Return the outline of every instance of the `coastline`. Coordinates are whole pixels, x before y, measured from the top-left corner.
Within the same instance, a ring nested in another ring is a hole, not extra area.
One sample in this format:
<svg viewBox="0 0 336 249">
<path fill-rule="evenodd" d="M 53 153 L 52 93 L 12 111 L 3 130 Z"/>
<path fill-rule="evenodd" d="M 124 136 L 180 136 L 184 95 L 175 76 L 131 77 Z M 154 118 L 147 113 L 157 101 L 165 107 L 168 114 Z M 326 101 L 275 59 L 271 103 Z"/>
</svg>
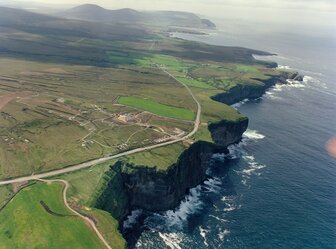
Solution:
<svg viewBox="0 0 336 249">
<path fill-rule="evenodd" d="M 184 150 L 175 163 L 171 165 L 165 170 L 150 167 L 147 165 L 136 165 L 126 160 L 121 160 L 116 162 L 105 175 L 106 182 L 95 202 L 95 207 L 108 212 L 119 221 L 120 228 L 128 215 L 134 210 L 141 209 L 147 212 L 159 212 L 173 209 L 178 206 L 181 201 L 188 194 L 189 190 L 201 184 L 209 178 L 207 172 L 210 158 L 216 153 L 227 153 L 228 146 L 241 142 L 243 133 L 248 129 L 248 118 L 246 117 L 237 122 L 230 122 L 223 120 L 214 123 L 210 123 L 208 126 L 213 142 L 197 141 L 188 148 Z M 287 84 L 289 80 L 295 80 L 299 74 L 295 72 L 283 72 L 278 76 L 274 76 L 269 79 L 264 81 L 264 86 L 260 87 L 252 87 L 246 89 L 237 91 L 236 88 L 224 94 L 232 99 L 223 98 L 224 95 L 219 96 L 213 96 L 213 100 L 230 105 L 241 102 L 246 99 L 257 99 L 264 95 L 268 89 L 277 84 Z M 124 232 L 122 228 L 120 232 Z"/>
</svg>

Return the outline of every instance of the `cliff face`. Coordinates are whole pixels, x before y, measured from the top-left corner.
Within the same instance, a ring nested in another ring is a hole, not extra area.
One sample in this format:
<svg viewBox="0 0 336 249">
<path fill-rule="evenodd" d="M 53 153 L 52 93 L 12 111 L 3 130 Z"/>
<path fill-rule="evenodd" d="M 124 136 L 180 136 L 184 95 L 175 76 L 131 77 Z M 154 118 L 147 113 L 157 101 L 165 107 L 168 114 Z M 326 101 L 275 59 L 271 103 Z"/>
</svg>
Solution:
<svg viewBox="0 0 336 249">
<path fill-rule="evenodd" d="M 245 99 L 254 99 L 258 98 L 263 95 L 268 88 L 278 83 L 287 84 L 287 79 L 301 81 L 303 80 L 302 76 L 297 73 L 288 72 L 284 72 L 278 76 L 269 78 L 271 79 L 264 80 L 256 79 L 262 83 L 259 85 L 245 85 L 239 84 L 231 88 L 227 91 L 214 96 L 212 99 L 230 105 L 234 104 Z"/>
<path fill-rule="evenodd" d="M 123 219 L 131 209 L 138 208 L 144 209 L 150 211 L 161 211 L 174 208 L 184 196 L 189 189 L 195 187 L 207 178 L 206 172 L 208 167 L 209 160 L 213 154 L 220 151 L 223 152 L 228 145 L 239 142 L 243 133 L 247 129 L 248 122 L 248 118 L 243 118 L 237 122 L 232 122 L 222 121 L 216 124 L 212 124 L 210 130 L 213 134 L 213 138 L 216 144 L 202 141 L 196 142 L 183 152 L 176 163 L 172 165 L 165 171 L 158 171 L 154 168 L 150 168 L 143 165 L 135 165 L 131 164 L 126 161 L 119 161 L 111 167 L 110 171 L 106 173 L 105 179 L 107 183 L 97 200 L 95 207 L 108 211 L 116 218 Z"/>
<path fill-rule="evenodd" d="M 170 166 L 168 170 L 164 171 L 158 171 L 154 168 L 149 168 L 145 166 L 131 164 L 126 161 L 119 161 L 109 169 L 105 177 L 107 184 L 96 202 L 96 207 L 108 211 L 117 219 L 123 219 L 131 209 L 140 208 L 150 211 L 160 211 L 170 209 L 176 206 L 183 197 L 189 188 L 196 186 L 206 179 L 207 163 L 212 155 L 219 147 L 211 143 L 205 142 L 197 142 L 183 152 L 176 163 Z"/>
<path fill-rule="evenodd" d="M 242 118 L 239 122 L 235 122 L 223 120 L 217 123 L 213 123 L 208 126 L 209 130 L 211 134 L 212 138 L 215 143 L 224 147 L 226 147 L 232 144 L 237 143 L 241 140 L 242 136 L 242 135 L 246 130 L 248 126 L 248 118 L 244 117 L 246 118 Z"/>
<path fill-rule="evenodd" d="M 124 165 L 123 177 L 125 186 L 128 191 L 130 199 L 130 205 L 133 207 L 141 208 L 152 211 L 160 211 L 174 208 L 186 193 L 188 189 L 196 186 L 206 179 L 207 164 L 213 153 L 216 148 L 216 145 L 206 142 L 197 142 L 184 151 L 179 158 L 176 164 L 171 165 L 169 169 L 165 171 L 159 171 L 141 166 L 130 165 L 126 163 Z"/>
<path fill-rule="evenodd" d="M 223 120 L 217 123 L 213 123 L 208 126 L 210 132 L 214 143 L 199 141 L 193 144 L 186 150 L 182 153 L 177 162 L 164 171 L 159 171 L 154 168 L 150 168 L 145 165 L 134 165 L 126 161 L 118 161 L 106 174 L 104 178 L 106 183 L 103 188 L 96 202 L 96 207 L 108 211 L 116 218 L 122 220 L 133 208 L 139 208 L 151 211 L 160 211 L 174 208 L 184 196 L 188 190 L 204 181 L 206 177 L 207 164 L 210 158 L 215 152 L 222 151 L 229 145 L 239 142 L 248 125 L 248 118 L 244 117 L 237 121 L 231 121 Z M 247 98 L 256 98 L 261 96 L 267 88 L 279 82 L 285 83 L 289 79 L 299 80 L 300 75 L 293 73 L 289 75 L 287 73 L 276 77 L 272 77 L 259 86 L 254 85 L 248 86 L 239 85 L 230 89 L 228 92 L 215 96 L 214 99 L 227 104 L 232 104 Z"/>
</svg>

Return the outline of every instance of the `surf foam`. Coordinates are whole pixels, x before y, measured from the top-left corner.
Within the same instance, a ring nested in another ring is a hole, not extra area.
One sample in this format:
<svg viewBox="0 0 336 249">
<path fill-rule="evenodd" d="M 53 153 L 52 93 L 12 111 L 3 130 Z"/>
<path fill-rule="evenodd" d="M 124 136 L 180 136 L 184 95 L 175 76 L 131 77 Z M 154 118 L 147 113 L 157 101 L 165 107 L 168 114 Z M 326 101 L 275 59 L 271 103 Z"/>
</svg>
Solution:
<svg viewBox="0 0 336 249">
<path fill-rule="evenodd" d="M 260 140 L 265 138 L 265 135 L 262 134 L 255 130 L 253 130 L 247 129 L 243 135 L 243 137 L 245 137 L 251 140 Z"/>
<path fill-rule="evenodd" d="M 233 107 L 235 109 L 237 109 L 241 107 L 241 106 L 249 101 L 249 99 L 245 99 L 241 101 L 230 106 Z"/>
<path fill-rule="evenodd" d="M 204 245 L 207 247 L 210 245 L 208 244 L 206 236 L 209 231 L 210 230 L 205 229 L 200 226 L 199 228 L 201 237 L 203 238 Z"/>
<path fill-rule="evenodd" d="M 126 229 L 131 229 L 138 221 L 138 219 L 143 212 L 143 210 L 139 209 L 135 210 L 133 210 L 129 216 L 128 215 L 126 219 L 123 223 L 123 228 Z"/>
<path fill-rule="evenodd" d="M 149 217 L 145 220 L 145 224 L 149 229 L 154 230 L 160 230 L 164 229 L 173 230 L 182 230 L 191 214 L 195 214 L 201 211 L 203 207 L 204 203 L 200 199 L 202 186 L 200 185 L 190 190 L 190 192 L 175 210 L 169 210 L 162 213 L 156 213 Z"/>
<path fill-rule="evenodd" d="M 223 229 L 225 230 L 220 230 L 220 232 L 218 234 L 218 238 L 222 241 L 224 241 L 225 237 L 228 237 L 226 236 L 230 235 L 231 232 L 227 229 Z"/>
<path fill-rule="evenodd" d="M 172 249 L 182 249 L 180 245 L 181 241 L 182 243 L 182 238 L 176 233 L 163 233 L 159 232 L 159 235 L 160 237 L 167 246 Z"/>
</svg>

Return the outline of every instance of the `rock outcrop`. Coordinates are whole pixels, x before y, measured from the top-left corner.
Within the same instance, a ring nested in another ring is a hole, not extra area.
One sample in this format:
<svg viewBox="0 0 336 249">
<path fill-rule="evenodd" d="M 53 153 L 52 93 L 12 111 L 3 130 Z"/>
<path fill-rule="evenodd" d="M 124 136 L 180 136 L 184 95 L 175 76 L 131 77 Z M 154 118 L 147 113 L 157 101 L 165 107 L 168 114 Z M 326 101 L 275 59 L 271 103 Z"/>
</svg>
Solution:
<svg viewBox="0 0 336 249">
<path fill-rule="evenodd" d="M 261 97 L 265 92 L 269 88 L 277 83 L 286 84 L 288 83 L 288 80 L 303 81 L 303 76 L 298 73 L 287 72 L 283 72 L 278 76 L 273 76 L 266 80 L 255 79 L 261 83 L 257 84 L 238 84 L 232 87 L 226 91 L 222 93 L 216 95 L 212 97 L 212 99 L 226 104 L 231 105 L 241 101 L 245 99 L 255 99 Z"/>
<path fill-rule="evenodd" d="M 247 129 L 248 121 L 247 117 L 235 122 L 222 121 L 209 127 L 216 144 L 202 141 L 196 142 L 183 152 L 176 163 L 170 166 L 167 170 L 161 171 L 154 168 L 150 168 L 145 165 L 134 165 L 126 161 L 118 161 L 106 174 L 105 178 L 107 182 L 96 203 L 96 207 L 110 212 L 115 218 L 122 219 L 131 209 L 138 208 L 144 209 L 150 211 L 160 211 L 174 208 L 185 195 L 189 189 L 198 185 L 204 181 L 207 177 L 206 173 L 209 160 L 214 153 L 226 151 L 226 147 L 230 144 L 240 142 L 243 132 Z"/>
<path fill-rule="evenodd" d="M 249 118 L 245 117 L 239 120 L 239 122 L 235 122 L 231 121 L 223 120 L 217 123 L 211 123 L 208 127 L 211 134 L 213 140 L 216 144 L 221 146 L 226 147 L 232 144 L 238 143 L 241 139 L 243 134 L 246 130 L 248 126 L 248 119 Z"/>
</svg>

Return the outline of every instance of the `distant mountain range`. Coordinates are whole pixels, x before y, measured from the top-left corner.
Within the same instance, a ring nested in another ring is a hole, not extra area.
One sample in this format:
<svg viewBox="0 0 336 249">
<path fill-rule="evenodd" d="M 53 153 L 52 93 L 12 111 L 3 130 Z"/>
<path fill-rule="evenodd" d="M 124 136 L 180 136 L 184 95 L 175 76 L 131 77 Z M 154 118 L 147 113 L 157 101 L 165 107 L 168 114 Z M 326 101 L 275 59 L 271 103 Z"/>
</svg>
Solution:
<svg viewBox="0 0 336 249">
<path fill-rule="evenodd" d="M 0 25 L 2 26 L 15 25 L 34 25 L 40 23 L 52 22 L 53 21 L 61 20 L 60 18 L 31 12 L 25 10 L 13 8 L 5 7 L 0 7 Z"/>
<path fill-rule="evenodd" d="M 203 19 L 192 13 L 176 11 L 164 11 L 142 12 L 127 8 L 123 9 L 113 10 L 109 10 L 101 7 L 97 5 L 89 4 L 85 4 L 74 8 L 57 13 L 57 16 L 73 19 L 78 19 L 85 20 L 108 23 L 133 23 L 150 25 L 155 26 L 175 26 L 197 28 L 204 28 L 208 29 L 217 27 L 214 23 L 207 19 Z"/>
</svg>

